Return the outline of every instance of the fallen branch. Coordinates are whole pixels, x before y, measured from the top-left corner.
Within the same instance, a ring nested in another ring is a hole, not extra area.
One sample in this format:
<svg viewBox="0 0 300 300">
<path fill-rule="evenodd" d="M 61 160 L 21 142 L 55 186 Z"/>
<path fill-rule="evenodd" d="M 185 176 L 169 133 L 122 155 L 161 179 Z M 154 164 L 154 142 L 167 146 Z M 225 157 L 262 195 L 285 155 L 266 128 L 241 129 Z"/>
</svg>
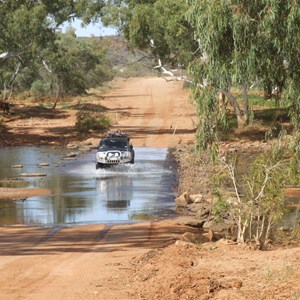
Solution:
<svg viewBox="0 0 300 300">
<path fill-rule="evenodd" d="M 156 69 L 161 69 L 163 75 L 164 74 L 171 76 L 174 79 L 172 80 L 179 81 L 183 81 L 187 82 L 192 83 L 192 81 L 187 79 L 182 76 L 175 76 L 173 72 L 168 70 L 164 67 L 163 67 L 160 58 L 158 61 L 158 65 L 153 68 Z"/>
</svg>

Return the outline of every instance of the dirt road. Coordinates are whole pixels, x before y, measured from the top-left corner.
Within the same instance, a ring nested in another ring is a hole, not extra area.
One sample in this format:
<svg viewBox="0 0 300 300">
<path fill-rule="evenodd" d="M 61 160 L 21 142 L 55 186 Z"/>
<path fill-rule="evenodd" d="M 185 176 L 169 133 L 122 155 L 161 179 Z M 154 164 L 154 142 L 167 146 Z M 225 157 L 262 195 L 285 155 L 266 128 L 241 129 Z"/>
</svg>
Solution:
<svg viewBox="0 0 300 300">
<path fill-rule="evenodd" d="M 120 79 L 113 82 L 111 90 L 105 96 L 96 91 L 86 100 L 91 104 L 101 105 L 108 108 L 108 113 L 114 124 L 113 129 L 128 131 L 135 147 L 173 147 L 181 143 L 192 143 L 194 140 L 196 121 L 195 109 L 189 100 L 188 90 L 184 90 L 182 82 L 166 81 L 161 78 L 139 78 L 137 79 Z M 76 142 L 80 138 L 75 130 L 76 116 L 77 110 L 73 108 L 82 100 L 74 97 L 72 109 L 65 109 L 62 103 L 56 110 L 46 109 L 38 105 L 28 107 L 20 100 L 12 109 L 12 115 L 3 119 L 8 130 L 1 133 L 0 146 L 11 145 L 33 145 L 44 144 L 63 145 L 67 143 Z M 95 146 L 99 144 L 99 139 L 103 133 L 94 131 L 84 137 Z"/>
<path fill-rule="evenodd" d="M 103 225 L 85 226 L 70 228 L 29 228 L 20 226 L 0 227 L 0 299 L 73 299 L 141 299 L 131 281 L 131 265 L 132 259 L 139 257 L 151 249 L 163 246 L 173 241 L 179 233 L 183 233 L 186 229 L 171 222 L 164 222 L 160 223 L 150 222 L 140 224 L 107 226 Z M 115 128 L 127 131 L 131 134 L 134 145 L 148 147 L 172 147 L 180 143 L 193 141 L 195 116 L 191 104 L 189 103 L 187 91 L 183 91 L 181 83 L 167 82 L 159 78 L 149 78 L 120 81 L 116 82 L 113 90 L 103 97 L 96 97 L 93 101 L 109 108 L 111 116 L 117 123 Z M 9 144 L 35 144 L 41 141 L 53 143 L 61 141 L 62 135 L 65 140 L 71 141 L 75 139 L 72 129 L 76 120 L 75 111 L 58 110 L 55 117 L 33 114 L 28 118 L 11 118 L 7 120 L 8 132 L 2 135 L 2 140 Z M 94 136 L 90 141 L 98 143 L 100 137 Z"/>
<path fill-rule="evenodd" d="M 147 78 L 137 80 L 135 79 L 127 80 L 120 83 L 120 87 L 112 92 L 107 94 L 101 102 L 104 106 L 110 108 L 112 116 L 117 122 L 117 128 L 129 132 L 132 137 L 133 145 L 140 147 L 148 147 L 152 148 L 159 147 L 172 147 L 176 146 L 180 143 L 193 143 L 196 124 L 196 117 L 195 110 L 189 100 L 188 91 L 182 89 L 182 82 L 167 82 L 161 78 Z"/>
<path fill-rule="evenodd" d="M 175 237 L 185 229 L 168 222 L 161 223 L 144 223 L 140 224 L 107 226 L 103 225 L 83 226 L 60 229 L 30 228 L 18 227 L 0 228 L 0 299 L 71 299 L 140 299 L 131 283 L 130 271 L 132 267 L 130 264 L 134 258 L 141 256 L 150 249 L 164 246 L 174 241 Z"/>
</svg>

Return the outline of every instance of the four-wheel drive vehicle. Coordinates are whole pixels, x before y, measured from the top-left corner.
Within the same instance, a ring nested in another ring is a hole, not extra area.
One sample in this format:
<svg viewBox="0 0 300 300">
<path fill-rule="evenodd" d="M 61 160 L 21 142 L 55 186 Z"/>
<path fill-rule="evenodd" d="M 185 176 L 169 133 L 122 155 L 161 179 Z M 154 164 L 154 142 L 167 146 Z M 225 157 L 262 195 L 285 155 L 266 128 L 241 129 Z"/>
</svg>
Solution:
<svg viewBox="0 0 300 300">
<path fill-rule="evenodd" d="M 134 164 L 134 158 L 135 154 L 129 137 L 126 133 L 120 132 L 112 132 L 107 134 L 104 138 L 100 140 L 99 146 L 96 155 L 96 169 L 107 166 L 121 164 L 129 163 Z"/>
</svg>

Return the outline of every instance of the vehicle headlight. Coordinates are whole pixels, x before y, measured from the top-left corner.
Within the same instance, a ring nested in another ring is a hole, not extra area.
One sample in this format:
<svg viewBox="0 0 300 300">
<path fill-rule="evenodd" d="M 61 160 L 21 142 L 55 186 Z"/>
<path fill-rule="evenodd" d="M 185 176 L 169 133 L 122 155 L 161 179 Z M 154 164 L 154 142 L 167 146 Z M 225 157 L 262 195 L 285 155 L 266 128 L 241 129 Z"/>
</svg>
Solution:
<svg viewBox="0 0 300 300">
<path fill-rule="evenodd" d="M 105 152 L 98 152 L 97 155 L 98 158 L 105 158 L 106 154 Z"/>
<path fill-rule="evenodd" d="M 129 152 L 124 152 L 122 153 L 123 157 L 127 158 L 131 157 L 131 153 Z"/>
</svg>

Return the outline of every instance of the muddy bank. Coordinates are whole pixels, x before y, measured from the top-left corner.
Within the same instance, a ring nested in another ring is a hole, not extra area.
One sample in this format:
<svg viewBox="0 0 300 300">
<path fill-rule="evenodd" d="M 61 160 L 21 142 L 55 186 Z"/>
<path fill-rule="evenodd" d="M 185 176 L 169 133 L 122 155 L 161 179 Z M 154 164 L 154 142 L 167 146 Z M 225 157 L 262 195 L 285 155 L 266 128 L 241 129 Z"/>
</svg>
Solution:
<svg viewBox="0 0 300 300">
<path fill-rule="evenodd" d="M 0 187 L 0 199 L 19 199 L 17 198 L 23 199 L 27 197 L 40 196 L 46 196 L 51 194 L 51 190 L 42 188 L 6 188 Z"/>
</svg>

